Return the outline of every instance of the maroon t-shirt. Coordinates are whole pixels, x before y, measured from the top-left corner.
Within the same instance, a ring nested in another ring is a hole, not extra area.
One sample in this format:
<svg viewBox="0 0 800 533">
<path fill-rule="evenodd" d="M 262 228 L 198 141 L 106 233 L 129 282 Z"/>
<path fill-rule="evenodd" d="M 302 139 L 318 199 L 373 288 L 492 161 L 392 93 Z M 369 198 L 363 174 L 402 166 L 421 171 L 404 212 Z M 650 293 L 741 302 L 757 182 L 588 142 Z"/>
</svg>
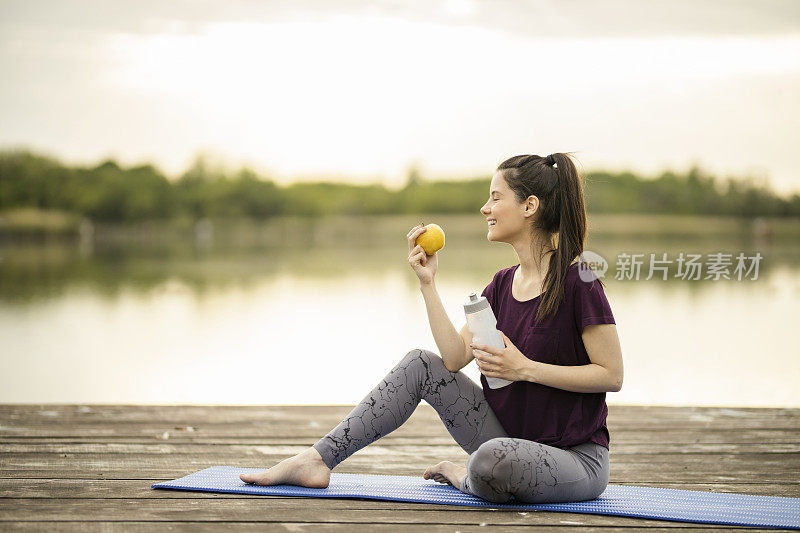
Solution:
<svg viewBox="0 0 800 533">
<path fill-rule="evenodd" d="M 511 286 L 517 265 L 498 271 L 482 293 L 487 299 L 497 319 L 497 329 L 503 332 L 525 356 L 532 360 L 550 364 L 571 366 L 591 364 L 581 336 L 585 325 L 615 323 L 607 298 L 599 281 L 584 282 L 578 275 L 578 263 L 572 263 L 566 278 L 564 299 L 555 313 L 548 316 L 539 324 L 534 326 L 534 318 L 542 296 L 521 302 L 513 297 Z M 606 423 L 607 411 L 604 393 L 578 393 L 526 381 L 516 381 L 504 387 L 493 389 L 488 386 L 485 376 L 481 374 L 480 379 L 486 399 L 509 436 L 529 440 L 564 449 L 591 441 L 610 448 L 610 436 Z"/>
</svg>

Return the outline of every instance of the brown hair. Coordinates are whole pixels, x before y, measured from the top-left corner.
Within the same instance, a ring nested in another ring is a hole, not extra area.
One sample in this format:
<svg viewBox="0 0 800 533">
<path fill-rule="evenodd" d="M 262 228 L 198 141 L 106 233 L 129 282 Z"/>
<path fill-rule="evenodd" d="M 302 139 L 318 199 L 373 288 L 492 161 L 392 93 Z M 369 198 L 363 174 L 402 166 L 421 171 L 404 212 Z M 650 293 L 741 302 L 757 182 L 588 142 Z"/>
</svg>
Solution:
<svg viewBox="0 0 800 533">
<path fill-rule="evenodd" d="M 540 199 L 539 214 L 533 222 L 532 229 L 541 231 L 553 245 L 554 235 L 558 235 L 555 250 L 546 250 L 543 254 L 551 253 L 548 271 L 544 279 L 542 296 L 535 319 L 537 323 L 550 314 L 556 311 L 564 297 L 566 277 L 570 265 L 583 252 L 586 235 L 587 220 L 582 187 L 576 167 L 568 154 L 555 153 L 545 157 L 534 155 L 520 155 L 509 158 L 497 167 L 521 204 L 533 194 Z"/>
</svg>

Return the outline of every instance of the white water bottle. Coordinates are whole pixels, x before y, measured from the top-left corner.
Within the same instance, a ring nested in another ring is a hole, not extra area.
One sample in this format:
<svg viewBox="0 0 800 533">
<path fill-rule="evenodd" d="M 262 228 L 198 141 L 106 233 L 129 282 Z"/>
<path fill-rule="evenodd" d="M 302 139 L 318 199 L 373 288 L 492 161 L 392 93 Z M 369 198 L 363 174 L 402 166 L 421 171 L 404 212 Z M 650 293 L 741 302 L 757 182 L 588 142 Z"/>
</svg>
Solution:
<svg viewBox="0 0 800 533">
<path fill-rule="evenodd" d="M 482 296 L 478 297 L 476 293 L 469 294 L 470 300 L 464 306 L 468 329 L 473 333 L 473 342 L 503 350 L 505 346 L 501 333 L 496 328 L 496 319 L 487 299 Z M 503 387 L 513 382 L 501 378 L 485 376 L 489 387 L 494 389 Z"/>
</svg>

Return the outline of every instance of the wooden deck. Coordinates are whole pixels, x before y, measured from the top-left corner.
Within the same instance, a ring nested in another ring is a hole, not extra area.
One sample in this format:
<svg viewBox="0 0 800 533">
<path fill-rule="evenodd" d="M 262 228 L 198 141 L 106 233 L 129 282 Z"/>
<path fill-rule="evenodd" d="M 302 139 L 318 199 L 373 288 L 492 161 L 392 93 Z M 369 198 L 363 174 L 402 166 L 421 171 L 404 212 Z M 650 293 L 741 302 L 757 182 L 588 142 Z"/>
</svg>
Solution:
<svg viewBox="0 0 800 533">
<path fill-rule="evenodd" d="M 679 522 L 554 512 L 491 511 L 455 506 L 347 499 L 325 499 L 253 496 L 150 489 L 151 483 L 173 479 L 213 465 L 267 467 L 310 446 L 349 413 L 353 406 L 248 406 L 0 405 L 0 530 L 122 530 L 127 531 L 238 530 L 313 531 L 324 529 L 352 532 L 354 527 L 376 531 L 498 531 L 520 526 L 548 530 L 556 527 L 571 531 L 608 531 L 641 528 L 681 531 L 719 527 Z M 800 409 L 767 409 L 611 406 L 609 417 L 611 437 L 611 483 L 780 496 L 800 497 Z M 443 460 L 466 462 L 467 455 L 454 443 L 431 407 L 423 402 L 403 427 L 360 451 L 338 466 L 334 472 L 421 475 L 427 466 Z"/>
</svg>

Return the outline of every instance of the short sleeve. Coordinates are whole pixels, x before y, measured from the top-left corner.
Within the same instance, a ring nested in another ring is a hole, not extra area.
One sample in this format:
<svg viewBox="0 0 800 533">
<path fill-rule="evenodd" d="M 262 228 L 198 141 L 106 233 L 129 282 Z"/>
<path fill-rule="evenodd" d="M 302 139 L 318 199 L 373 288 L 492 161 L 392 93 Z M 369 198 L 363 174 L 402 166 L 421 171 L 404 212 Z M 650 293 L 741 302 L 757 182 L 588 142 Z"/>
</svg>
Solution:
<svg viewBox="0 0 800 533">
<path fill-rule="evenodd" d="M 497 317 L 497 311 L 495 302 L 497 301 L 496 295 L 497 289 L 497 283 L 498 273 L 496 273 L 493 278 L 490 282 L 484 289 L 481 295 L 485 297 L 489 303 L 490 307 L 495 315 Z"/>
<path fill-rule="evenodd" d="M 616 323 L 602 285 L 598 279 L 587 282 L 580 279 L 575 279 L 575 321 L 578 331 L 582 333 L 585 326 L 597 324 L 614 324 Z"/>
</svg>

